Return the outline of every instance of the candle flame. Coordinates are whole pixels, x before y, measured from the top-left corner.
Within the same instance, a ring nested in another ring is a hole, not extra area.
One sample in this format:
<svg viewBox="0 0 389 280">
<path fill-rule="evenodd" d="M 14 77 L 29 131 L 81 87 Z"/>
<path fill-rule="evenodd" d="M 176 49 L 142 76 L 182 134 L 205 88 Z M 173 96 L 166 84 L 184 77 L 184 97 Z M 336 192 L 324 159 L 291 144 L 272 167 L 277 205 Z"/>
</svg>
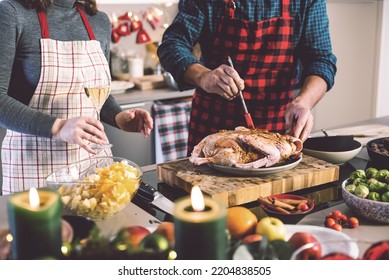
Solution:
<svg viewBox="0 0 389 280">
<path fill-rule="evenodd" d="M 39 207 L 40 203 L 40 201 L 37 189 L 35 188 L 31 188 L 29 191 L 29 199 L 30 205 L 32 209 L 37 209 Z"/>
<path fill-rule="evenodd" d="M 203 195 L 199 186 L 194 186 L 191 191 L 191 199 L 192 207 L 194 210 L 195 211 L 203 211 L 205 208 L 205 204 Z"/>
</svg>

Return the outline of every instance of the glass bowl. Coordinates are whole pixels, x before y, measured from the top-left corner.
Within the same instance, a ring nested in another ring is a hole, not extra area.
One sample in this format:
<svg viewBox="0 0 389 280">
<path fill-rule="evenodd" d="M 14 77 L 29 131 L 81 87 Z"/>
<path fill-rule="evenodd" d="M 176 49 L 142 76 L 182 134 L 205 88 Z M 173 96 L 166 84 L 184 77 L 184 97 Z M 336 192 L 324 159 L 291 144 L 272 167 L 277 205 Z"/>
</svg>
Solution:
<svg viewBox="0 0 389 280">
<path fill-rule="evenodd" d="M 131 202 L 139 187 L 143 174 L 141 168 L 135 163 L 127 159 L 118 157 L 102 156 L 104 157 L 94 157 L 77 162 L 61 168 L 46 177 L 47 187 L 58 190 L 61 195 L 64 208 L 69 210 L 76 215 L 87 217 L 93 219 L 104 219 L 120 211 Z"/>
</svg>

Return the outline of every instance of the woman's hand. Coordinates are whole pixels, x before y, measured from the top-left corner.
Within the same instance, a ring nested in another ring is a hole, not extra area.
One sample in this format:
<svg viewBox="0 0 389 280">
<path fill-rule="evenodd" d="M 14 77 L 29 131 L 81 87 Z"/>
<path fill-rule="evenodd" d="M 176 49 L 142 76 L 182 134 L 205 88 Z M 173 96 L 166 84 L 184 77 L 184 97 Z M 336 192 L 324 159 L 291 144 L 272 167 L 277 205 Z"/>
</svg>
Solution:
<svg viewBox="0 0 389 280">
<path fill-rule="evenodd" d="M 76 144 L 90 153 L 95 154 L 98 152 L 90 147 L 90 143 L 94 143 L 100 145 L 108 144 L 108 140 L 105 135 L 104 131 L 104 127 L 101 122 L 93 118 L 89 117 L 75 117 L 70 119 L 57 119 L 54 124 L 52 130 L 52 138 L 57 140 L 61 140 L 71 144 Z"/>
<path fill-rule="evenodd" d="M 121 130 L 129 132 L 140 132 L 143 136 L 148 137 L 151 133 L 152 128 L 153 130 L 153 120 L 149 112 L 143 109 L 137 108 L 133 109 L 124 110 L 116 115 L 115 119 L 116 123 Z"/>
</svg>

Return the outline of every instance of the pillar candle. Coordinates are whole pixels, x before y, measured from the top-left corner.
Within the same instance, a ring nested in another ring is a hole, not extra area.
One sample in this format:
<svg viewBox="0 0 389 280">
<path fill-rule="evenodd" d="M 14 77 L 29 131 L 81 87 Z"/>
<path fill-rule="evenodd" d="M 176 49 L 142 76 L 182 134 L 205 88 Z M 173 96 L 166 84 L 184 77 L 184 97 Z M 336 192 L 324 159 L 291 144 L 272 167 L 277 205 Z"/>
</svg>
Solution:
<svg viewBox="0 0 389 280">
<path fill-rule="evenodd" d="M 23 192 L 17 193 L 11 196 L 7 204 L 10 232 L 13 237 L 11 244 L 11 257 L 14 259 L 37 259 L 49 257 L 56 258 L 60 256 L 62 241 L 62 229 L 61 224 L 62 210 L 62 206 L 59 194 L 57 192 L 49 190 L 37 190 L 34 188 L 27 192 Z"/>
<path fill-rule="evenodd" d="M 203 197 L 200 190 L 199 198 L 194 197 L 192 189 L 192 196 L 182 198 L 176 201 L 174 208 L 175 240 L 175 248 L 178 259 L 199 259 L 210 260 L 225 259 L 228 244 L 226 230 L 226 207 L 220 202 L 208 197 Z M 204 205 L 198 209 L 195 208 L 197 198 L 200 204 Z"/>
</svg>

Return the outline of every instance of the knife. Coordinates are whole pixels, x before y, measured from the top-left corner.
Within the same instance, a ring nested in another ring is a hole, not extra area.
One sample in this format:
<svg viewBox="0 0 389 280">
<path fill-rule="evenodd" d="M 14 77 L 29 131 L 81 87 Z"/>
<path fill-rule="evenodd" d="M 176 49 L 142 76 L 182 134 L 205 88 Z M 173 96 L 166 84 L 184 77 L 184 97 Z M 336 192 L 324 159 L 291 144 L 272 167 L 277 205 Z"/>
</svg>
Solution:
<svg viewBox="0 0 389 280">
<path fill-rule="evenodd" d="M 138 195 L 150 203 L 154 206 L 166 213 L 173 215 L 173 212 L 174 204 L 171 200 L 167 198 L 151 185 L 144 182 L 141 182 L 140 186 L 137 192 L 137 196 Z"/>
<path fill-rule="evenodd" d="M 239 95 L 243 106 L 245 119 L 247 124 L 248 128 L 254 129 L 255 128 L 251 115 L 248 111 L 243 95 L 241 90 L 239 90 Z M 231 58 L 232 57 L 228 56 L 228 61 L 231 67 L 235 69 Z"/>
</svg>

